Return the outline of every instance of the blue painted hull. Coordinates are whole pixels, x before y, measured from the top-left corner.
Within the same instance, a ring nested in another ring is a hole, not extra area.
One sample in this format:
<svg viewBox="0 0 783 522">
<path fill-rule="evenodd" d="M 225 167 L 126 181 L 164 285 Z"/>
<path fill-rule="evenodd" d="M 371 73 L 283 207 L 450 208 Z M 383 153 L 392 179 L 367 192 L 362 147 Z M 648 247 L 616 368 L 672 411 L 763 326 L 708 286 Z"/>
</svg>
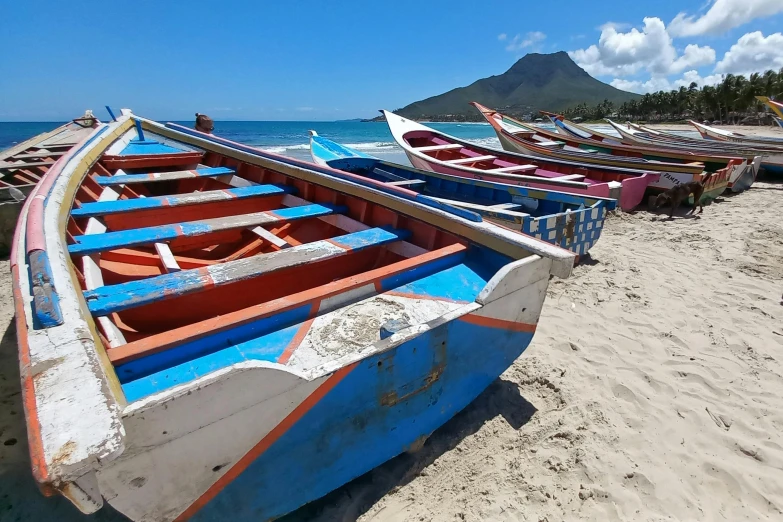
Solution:
<svg viewBox="0 0 783 522">
<path fill-rule="evenodd" d="M 303 417 L 223 490 L 191 518 L 195 521 L 254 521 L 274 519 L 326 494 L 419 443 L 470 403 L 519 357 L 529 344 L 533 334 L 479 326 L 456 319 L 395 348 L 363 360 Z"/>
<path fill-rule="evenodd" d="M 765 170 L 766 172 L 778 175 L 783 174 L 783 165 L 762 164 L 761 168 Z"/>
<path fill-rule="evenodd" d="M 582 255 L 586 254 L 599 238 L 607 211 L 616 209 L 617 200 L 596 198 L 466 178 L 420 170 L 383 161 L 326 139 L 316 136 L 311 141 L 311 151 L 315 160 L 319 163 L 373 180 L 381 180 L 373 174 L 379 171 L 400 180 L 420 180 L 425 183 L 414 187 L 426 195 L 488 206 L 520 203 L 517 214 L 491 210 L 477 211 L 483 216 L 501 224 Z"/>
</svg>

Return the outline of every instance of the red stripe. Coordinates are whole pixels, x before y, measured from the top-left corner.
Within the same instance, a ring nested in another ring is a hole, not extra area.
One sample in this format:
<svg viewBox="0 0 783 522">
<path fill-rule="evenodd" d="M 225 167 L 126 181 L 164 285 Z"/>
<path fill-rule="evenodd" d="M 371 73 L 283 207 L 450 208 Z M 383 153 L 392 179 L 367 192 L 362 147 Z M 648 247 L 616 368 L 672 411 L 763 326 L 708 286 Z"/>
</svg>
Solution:
<svg viewBox="0 0 783 522">
<path fill-rule="evenodd" d="M 22 393 L 27 425 L 28 442 L 33 474 L 38 483 L 44 483 L 48 481 L 49 476 L 43 447 L 40 422 L 38 417 L 35 393 L 35 385 L 30 372 L 31 361 L 30 356 L 24 302 L 19 284 L 19 266 L 13 265 L 12 270 L 13 293 L 15 304 L 17 339 L 19 350 L 19 358 L 22 369 Z"/>
<path fill-rule="evenodd" d="M 175 522 L 180 522 L 188 519 L 203 507 L 223 490 L 229 484 L 239 476 L 248 466 L 268 449 L 284 434 L 292 427 L 349 373 L 356 367 L 358 363 L 354 363 L 338 370 L 333 374 L 301 403 L 279 424 L 274 428 L 257 444 L 222 476 L 202 495 L 175 519 Z"/>
<path fill-rule="evenodd" d="M 300 345 L 309 331 L 316 317 L 320 304 L 320 300 L 313 303 L 309 314 L 311 318 L 301 324 L 295 335 L 279 358 L 277 362 L 281 364 L 286 364 L 290 359 L 294 352 Z"/>
<path fill-rule="evenodd" d="M 535 332 L 537 325 L 494 318 L 472 314 L 468 314 L 461 317 L 460 320 L 480 326 L 502 329 L 521 332 L 527 332 L 531 333 Z"/>
</svg>

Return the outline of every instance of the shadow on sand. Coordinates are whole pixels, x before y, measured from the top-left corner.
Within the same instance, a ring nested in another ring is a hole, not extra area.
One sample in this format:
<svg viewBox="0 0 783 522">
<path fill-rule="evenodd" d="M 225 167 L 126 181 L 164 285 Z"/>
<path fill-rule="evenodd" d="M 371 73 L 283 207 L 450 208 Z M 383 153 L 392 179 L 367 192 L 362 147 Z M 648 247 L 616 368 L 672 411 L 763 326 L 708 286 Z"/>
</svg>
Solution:
<svg viewBox="0 0 783 522">
<path fill-rule="evenodd" d="M 452 450 L 465 438 L 475 433 L 489 420 L 500 414 L 515 429 L 519 429 L 529 421 L 537 410 L 521 395 L 517 385 L 509 381 L 498 379 L 467 407 L 434 433 L 419 452 L 415 454 L 404 453 L 327 495 L 280 519 L 279 522 L 346 522 L 355 520 L 363 514 L 387 493 L 408 483 L 442 455 Z"/>
</svg>

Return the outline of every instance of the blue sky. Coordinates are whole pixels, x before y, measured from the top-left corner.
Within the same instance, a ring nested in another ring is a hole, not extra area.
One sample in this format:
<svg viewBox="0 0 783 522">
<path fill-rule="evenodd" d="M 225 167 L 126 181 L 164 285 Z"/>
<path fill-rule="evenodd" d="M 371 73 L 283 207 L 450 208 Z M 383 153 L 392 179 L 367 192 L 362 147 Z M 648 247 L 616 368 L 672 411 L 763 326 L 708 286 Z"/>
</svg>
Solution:
<svg viewBox="0 0 783 522">
<path fill-rule="evenodd" d="M 608 83 L 637 92 L 675 87 L 690 80 L 706 83 L 717 81 L 722 73 L 783 66 L 783 0 L 663 0 L 648 2 L 622 0 L 541 2 L 453 0 L 447 1 L 274 1 L 192 0 L 180 3 L 161 1 L 108 2 L 39 0 L 4 4 L 3 51 L 0 56 L 0 121 L 53 121 L 67 119 L 90 107 L 102 116 L 104 105 L 133 108 L 135 113 L 158 119 L 191 119 L 197 110 L 218 119 L 273 120 L 329 120 L 374 116 L 379 108 L 393 109 L 503 71 L 526 53 L 565 50 L 590 73 Z"/>
</svg>

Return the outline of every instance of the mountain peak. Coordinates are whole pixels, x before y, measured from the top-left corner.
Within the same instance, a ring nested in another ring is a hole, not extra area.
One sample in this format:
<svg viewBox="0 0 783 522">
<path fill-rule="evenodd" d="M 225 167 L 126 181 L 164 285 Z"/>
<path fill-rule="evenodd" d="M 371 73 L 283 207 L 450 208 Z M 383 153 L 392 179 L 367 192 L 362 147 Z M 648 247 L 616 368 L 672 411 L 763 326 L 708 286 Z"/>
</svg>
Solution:
<svg viewBox="0 0 783 522">
<path fill-rule="evenodd" d="M 638 95 L 618 90 L 593 78 L 575 63 L 565 51 L 549 54 L 530 53 L 519 59 L 503 74 L 479 80 L 468 86 L 459 88 L 409 105 L 397 112 L 402 115 L 414 119 L 435 119 L 446 116 L 480 120 L 480 114 L 467 103 L 475 101 L 516 114 L 535 112 L 539 110 L 560 111 L 581 103 L 594 104 L 607 99 L 618 104 L 638 97 Z"/>
</svg>

